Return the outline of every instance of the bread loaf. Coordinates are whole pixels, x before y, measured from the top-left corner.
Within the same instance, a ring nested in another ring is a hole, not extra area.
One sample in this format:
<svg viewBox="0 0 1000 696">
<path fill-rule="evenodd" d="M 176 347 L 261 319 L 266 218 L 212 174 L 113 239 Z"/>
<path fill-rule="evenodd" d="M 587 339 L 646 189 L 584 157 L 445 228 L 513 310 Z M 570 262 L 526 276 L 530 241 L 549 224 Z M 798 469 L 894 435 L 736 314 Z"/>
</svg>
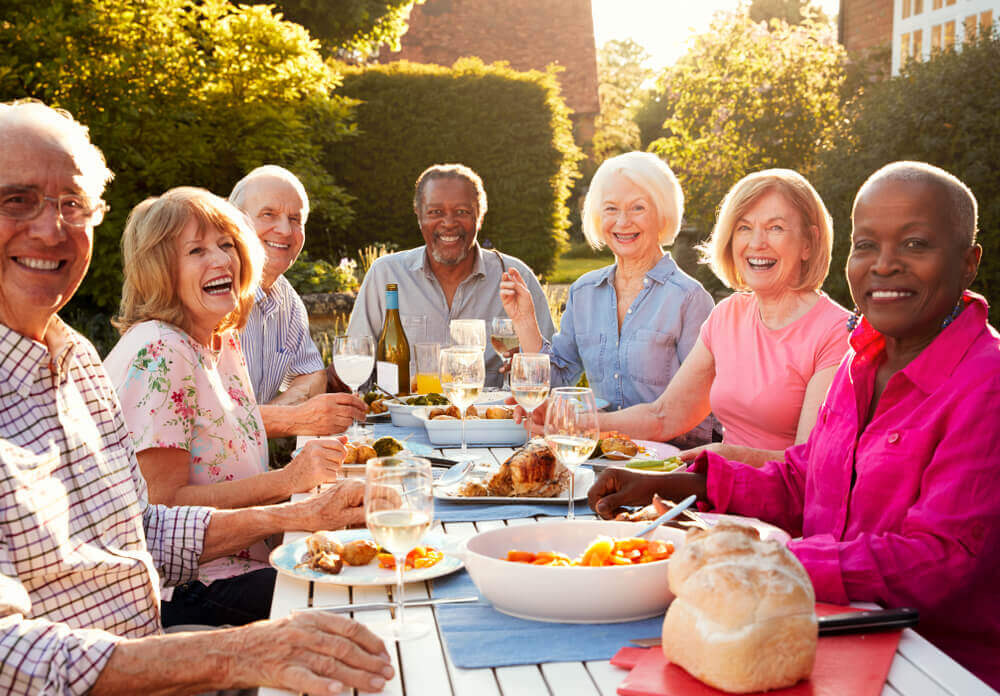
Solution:
<svg viewBox="0 0 1000 696">
<path fill-rule="evenodd" d="M 761 540 L 756 528 L 724 521 L 710 530 L 692 530 L 680 550 L 671 558 L 668 573 L 670 589 L 677 596 L 668 609 L 663 626 L 663 650 L 666 658 L 708 685 L 732 693 L 745 693 L 787 687 L 811 675 L 817 642 L 814 589 L 803 567 L 781 542 Z"/>
</svg>

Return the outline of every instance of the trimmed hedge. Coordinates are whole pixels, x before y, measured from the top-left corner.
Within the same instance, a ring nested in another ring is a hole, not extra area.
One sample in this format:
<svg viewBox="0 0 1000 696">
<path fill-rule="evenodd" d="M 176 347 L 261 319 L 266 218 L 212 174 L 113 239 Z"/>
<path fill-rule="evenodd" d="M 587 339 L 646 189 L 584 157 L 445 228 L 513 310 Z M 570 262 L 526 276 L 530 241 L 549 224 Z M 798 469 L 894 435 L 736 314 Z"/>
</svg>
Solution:
<svg viewBox="0 0 1000 696">
<path fill-rule="evenodd" d="M 432 164 L 458 162 L 468 165 L 483 178 L 490 205 L 478 239 L 526 261 L 538 274 L 550 271 L 567 238 L 569 212 L 566 205 L 582 154 L 573 141 L 569 110 L 561 98 L 555 70 L 518 72 L 502 63 L 486 65 L 476 58 L 463 58 L 450 68 L 405 62 L 359 68 L 336 65 L 344 80 L 337 94 L 362 101 L 355 112 L 359 136 L 327 147 L 327 166 L 334 179 L 353 196 L 354 221 L 345 233 L 332 229 L 306 237 L 312 257 L 337 258 L 375 241 L 395 243 L 402 249 L 423 244 L 412 208 L 413 186 L 420 172 Z"/>
<path fill-rule="evenodd" d="M 814 182 L 834 218 L 836 231 L 833 264 L 824 289 L 845 306 L 853 307 L 843 271 L 850 248 L 851 208 L 855 194 L 867 177 L 884 164 L 898 160 L 921 160 L 946 169 L 968 185 L 979 202 L 979 242 L 984 249 L 978 276 L 971 289 L 983 294 L 991 303 L 991 323 L 996 326 L 1000 317 L 1000 180 L 995 171 L 1000 157 L 1000 39 L 994 35 L 962 48 L 961 52 L 947 52 L 927 62 L 910 62 L 899 77 L 869 85 L 848 107 L 844 125 L 831 150 L 824 152 Z"/>
</svg>

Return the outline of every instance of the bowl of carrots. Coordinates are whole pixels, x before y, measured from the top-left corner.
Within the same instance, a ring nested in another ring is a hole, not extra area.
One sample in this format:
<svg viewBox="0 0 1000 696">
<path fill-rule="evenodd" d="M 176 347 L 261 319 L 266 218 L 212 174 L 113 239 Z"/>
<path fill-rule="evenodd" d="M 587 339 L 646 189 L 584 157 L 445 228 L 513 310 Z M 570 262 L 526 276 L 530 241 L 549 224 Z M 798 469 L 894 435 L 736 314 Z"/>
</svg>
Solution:
<svg viewBox="0 0 1000 696">
<path fill-rule="evenodd" d="M 605 623 L 629 621 L 663 614 L 673 598 L 666 580 L 670 555 L 683 544 L 684 531 L 661 526 L 645 539 L 633 538 L 636 527 L 633 523 L 595 520 L 555 520 L 506 527 L 479 533 L 466 541 L 461 555 L 472 578 L 480 592 L 498 611 L 521 618 L 541 621 L 575 623 Z"/>
</svg>

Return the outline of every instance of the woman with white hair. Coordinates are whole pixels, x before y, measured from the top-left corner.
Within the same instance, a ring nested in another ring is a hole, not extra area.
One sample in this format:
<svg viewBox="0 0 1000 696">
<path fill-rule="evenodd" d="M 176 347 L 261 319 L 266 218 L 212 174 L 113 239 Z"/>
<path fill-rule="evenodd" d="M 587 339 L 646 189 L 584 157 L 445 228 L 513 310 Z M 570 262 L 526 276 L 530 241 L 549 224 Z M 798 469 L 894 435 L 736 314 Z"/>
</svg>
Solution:
<svg viewBox="0 0 1000 696">
<path fill-rule="evenodd" d="M 514 321 L 522 351 L 551 354 L 552 386 L 573 385 L 584 371 L 596 396 L 606 399 L 614 410 L 655 400 L 663 392 L 697 342 L 699 329 L 714 307 L 712 298 L 699 282 L 682 271 L 664 247 L 672 244 L 679 230 L 685 198 L 675 175 L 663 161 L 650 153 L 630 152 L 604 161 L 594 175 L 584 205 L 583 232 L 590 245 L 597 250 L 606 244 L 615 256 L 615 264 L 583 274 L 571 287 L 559 331 L 550 342 L 544 341 L 536 323 L 531 295 L 516 270 L 507 271 L 499 288 L 505 310 Z M 671 434 L 672 439 L 691 431 L 684 444 L 703 444 L 711 439 L 711 420 L 707 412 L 684 430 Z"/>
</svg>

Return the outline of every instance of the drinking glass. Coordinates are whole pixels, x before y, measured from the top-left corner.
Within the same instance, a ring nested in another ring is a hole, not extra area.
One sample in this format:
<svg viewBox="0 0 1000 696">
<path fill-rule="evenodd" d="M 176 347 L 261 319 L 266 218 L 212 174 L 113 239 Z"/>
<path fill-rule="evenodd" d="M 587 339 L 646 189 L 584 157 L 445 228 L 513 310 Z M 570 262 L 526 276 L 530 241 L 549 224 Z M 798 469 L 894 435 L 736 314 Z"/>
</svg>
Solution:
<svg viewBox="0 0 1000 696">
<path fill-rule="evenodd" d="M 527 421 L 530 425 L 532 412 L 544 402 L 549 392 L 550 382 L 550 359 L 547 354 L 535 353 L 517 353 L 512 358 L 511 367 L 509 375 L 511 391 L 516 401 L 527 412 Z"/>
<path fill-rule="evenodd" d="M 485 321 L 481 319 L 456 319 L 451 321 L 449 327 L 452 343 L 456 346 L 478 346 L 481 350 L 485 350 L 486 344 L 486 328 Z"/>
<path fill-rule="evenodd" d="M 409 640 L 421 637 L 429 632 L 429 625 L 421 623 L 404 623 L 404 567 L 407 554 L 420 543 L 433 521 L 432 475 L 430 462 L 422 458 L 410 456 L 371 458 L 365 467 L 365 510 L 366 524 L 376 543 L 394 555 L 397 581 L 395 593 L 396 612 L 394 621 L 385 625 L 371 627 L 376 633 L 397 641 Z"/>
<path fill-rule="evenodd" d="M 441 393 L 441 385 L 439 367 L 440 345 L 436 343 L 416 343 L 413 351 L 416 362 L 416 368 L 415 372 L 416 386 L 415 392 L 419 394 Z"/>
<path fill-rule="evenodd" d="M 569 492 L 568 519 L 574 519 L 574 480 L 577 467 L 591 455 L 599 439 L 598 412 L 592 390 L 588 388 L 570 387 L 561 387 L 552 390 L 547 410 L 544 431 L 545 440 L 554 453 L 558 461 L 568 468 L 571 474 Z"/>
<path fill-rule="evenodd" d="M 410 393 L 418 393 L 417 384 L 417 369 L 418 367 L 415 355 L 414 346 L 419 343 L 427 341 L 427 319 L 426 315 L 402 315 L 401 320 L 402 326 L 409 345 L 411 358 L 409 371 L 411 383 L 410 388 Z"/>
<path fill-rule="evenodd" d="M 493 348 L 500 356 L 504 366 L 508 366 L 510 361 L 504 354 L 509 351 L 518 348 L 519 344 L 519 339 L 514 329 L 514 324 L 513 320 L 507 317 L 495 317 L 491 323 L 491 343 Z M 506 387 L 510 387 L 510 375 L 508 370 L 505 374 L 504 383 Z"/>
<path fill-rule="evenodd" d="M 484 351 L 477 347 L 462 345 L 443 349 L 440 353 L 440 376 L 443 394 L 461 413 L 461 438 L 462 448 L 460 460 L 469 460 L 465 434 L 465 411 L 474 402 L 481 392 L 485 381 Z"/>
<path fill-rule="evenodd" d="M 375 365 L 375 342 L 372 336 L 338 336 L 335 341 L 333 349 L 333 360 L 334 368 L 339 378 L 356 394 L 359 387 L 370 377 Z M 358 425 L 356 419 L 345 433 L 351 439 L 357 439 L 368 435 L 367 430 Z"/>
</svg>

